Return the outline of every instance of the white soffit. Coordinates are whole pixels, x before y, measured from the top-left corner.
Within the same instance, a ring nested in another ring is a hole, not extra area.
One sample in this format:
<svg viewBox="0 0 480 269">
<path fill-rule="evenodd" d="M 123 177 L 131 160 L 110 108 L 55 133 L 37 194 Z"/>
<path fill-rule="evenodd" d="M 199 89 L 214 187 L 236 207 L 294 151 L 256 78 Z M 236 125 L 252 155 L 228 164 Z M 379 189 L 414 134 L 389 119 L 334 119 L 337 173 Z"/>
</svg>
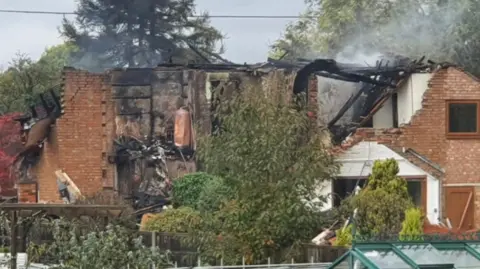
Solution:
<svg viewBox="0 0 480 269">
<path fill-rule="evenodd" d="M 398 162 L 399 168 L 398 176 L 426 176 L 429 174 L 411 163 L 403 157 L 384 145 L 373 142 L 367 142 L 363 141 L 355 145 L 348 149 L 337 158 L 337 161 L 341 163 L 340 174 L 339 172 L 338 177 L 365 177 L 371 174 L 373 163 L 376 160 L 394 159 Z"/>
</svg>

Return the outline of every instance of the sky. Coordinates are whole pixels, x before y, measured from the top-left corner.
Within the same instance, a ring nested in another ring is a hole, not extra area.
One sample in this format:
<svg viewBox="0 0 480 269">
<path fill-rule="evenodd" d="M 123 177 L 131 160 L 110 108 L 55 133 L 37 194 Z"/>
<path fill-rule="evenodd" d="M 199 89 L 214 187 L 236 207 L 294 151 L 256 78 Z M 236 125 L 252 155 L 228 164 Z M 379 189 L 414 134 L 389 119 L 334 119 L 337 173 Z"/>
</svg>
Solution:
<svg viewBox="0 0 480 269">
<path fill-rule="evenodd" d="M 62 43 L 62 39 L 58 30 L 62 19 L 62 15 L 24 14 L 0 13 L 0 34 L 2 41 L 0 53 L 0 67 L 6 67 L 14 56 L 18 53 L 25 54 L 37 60 L 46 47 Z M 239 63 L 251 63 L 262 62 L 266 60 L 269 47 L 276 39 L 280 37 L 286 25 L 296 19 L 250 19 L 212 18 L 210 23 L 228 37 L 223 41 L 227 51 L 222 56 L 231 61 Z M 305 7 L 304 0 L 196 0 L 198 13 L 206 11 L 211 15 L 283 15 L 292 16 L 297 15 L 303 11 Z M 0 9 L 21 10 L 71 12 L 75 10 L 75 0 L 0 0 Z M 74 16 L 67 16 L 68 19 Z"/>
</svg>

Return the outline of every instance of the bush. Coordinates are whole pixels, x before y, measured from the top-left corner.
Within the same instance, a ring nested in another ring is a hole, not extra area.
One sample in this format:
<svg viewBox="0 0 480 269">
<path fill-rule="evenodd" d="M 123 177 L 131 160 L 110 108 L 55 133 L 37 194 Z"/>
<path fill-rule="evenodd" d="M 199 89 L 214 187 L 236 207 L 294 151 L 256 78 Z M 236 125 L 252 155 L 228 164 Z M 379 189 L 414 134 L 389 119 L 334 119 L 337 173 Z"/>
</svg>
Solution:
<svg viewBox="0 0 480 269">
<path fill-rule="evenodd" d="M 369 237 L 373 236 L 390 237 L 399 233 L 401 229 L 401 224 L 404 219 L 405 210 L 414 206 L 409 196 L 405 179 L 397 176 L 399 170 L 397 162 L 393 159 L 389 159 L 384 161 L 375 161 L 371 175 L 368 179 L 366 187 L 357 195 L 350 199 L 353 207 L 358 209 L 356 217 L 357 232 L 363 236 Z"/>
<path fill-rule="evenodd" d="M 206 185 L 204 187 L 202 191 L 199 196 L 197 208 L 200 212 L 211 212 L 218 211 L 224 204 L 226 202 L 233 199 L 234 195 L 235 195 L 233 189 L 226 185 L 225 181 L 218 177 L 216 177 Z"/>
<path fill-rule="evenodd" d="M 189 207 L 182 207 L 174 209 L 167 209 L 161 213 L 157 214 L 148 220 L 145 225 L 145 230 L 150 231 L 172 233 L 187 233 L 196 229 L 201 225 L 202 219 L 199 213 L 193 209 Z"/>
<path fill-rule="evenodd" d="M 352 224 L 349 224 L 344 230 L 342 226 L 342 228 L 337 230 L 336 233 L 336 239 L 334 243 L 335 247 L 336 246 L 346 247 L 351 246 L 353 238 L 352 231 Z"/>
<path fill-rule="evenodd" d="M 173 203 L 175 207 L 186 207 L 197 208 L 199 199 L 202 192 L 205 186 L 209 185 L 215 178 L 214 176 L 201 172 L 196 173 L 188 174 L 183 177 L 178 179 L 173 182 Z"/>
<path fill-rule="evenodd" d="M 48 224 L 53 233 L 54 238 L 53 242 L 34 247 L 30 246 L 28 252 L 38 255 L 35 259 L 42 260 L 48 259 L 48 264 L 60 265 L 55 267 L 59 269 L 96 268 L 100 265 L 106 269 L 110 269 L 127 268 L 127 265 L 140 269 L 144 269 L 151 268 L 152 263 L 158 266 L 156 268 L 169 266 L 168 257 L 158 249 L 152 249 L 142 244 L 142 238 L 138 235 L 136 231 L 117 225 L 107 225 L 105 229 L 93 230 L 82 232 L 84 227 L 79 223 L 60 219 L 51 221 Z"/>
<path fill-rule="evenodd" d="M 417 241 L 422 239 L 423 229 L 423 214 L 419 208 L 410 208 L 405 211 L 405 219 L 402 224 L 402 229 L 399 234 L 400 236 L 400 240 L 405 241 Z"/>
</svg>

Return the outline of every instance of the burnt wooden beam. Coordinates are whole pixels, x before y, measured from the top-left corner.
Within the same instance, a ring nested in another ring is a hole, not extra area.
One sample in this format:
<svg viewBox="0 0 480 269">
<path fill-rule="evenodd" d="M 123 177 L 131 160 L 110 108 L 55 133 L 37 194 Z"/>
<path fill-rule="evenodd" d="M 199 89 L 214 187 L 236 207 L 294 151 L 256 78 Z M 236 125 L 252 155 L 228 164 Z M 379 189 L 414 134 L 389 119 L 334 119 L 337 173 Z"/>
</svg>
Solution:
<svg viewBox="0 0 480 269">
<path fill-rule="evenodd" d="M 332 127 L 341 118 L 362 94 L 372 90 L 374 88 L 379 86 L 374 86 L 367 84 L 362 87 L 362 88 L 358 90 L 356 94 L 352 95 L 342 107 L 337 114 L 328 124 L 328 128 Z"/>
<path fill-rule="evenodd" d="M 41 101 L 42 105 L 47 113 L 48 114 L 50 114 L 52 109 L 51 107 L 46 101 L 43 94 L 40 94 L 39 97 Z"/>
<path fill-rule="evenodd" d="M 50 89 L 49 92 L 55 104 L 58 109 L 58 111 L 61 111 L 61 104 L 59 99 L 56 95 L 53 89 Z"/>
<path fill-rule="evenodd" d="M 348 82 L 353 82 L 357 83 L 360 81 L 357 79 L 348 78 L 346 77 L 334 74 L 322 72 L 316 72 L 315 74 L 319 76 L 320 76 L 333 79 L 340 80 Z"/>
</svg>

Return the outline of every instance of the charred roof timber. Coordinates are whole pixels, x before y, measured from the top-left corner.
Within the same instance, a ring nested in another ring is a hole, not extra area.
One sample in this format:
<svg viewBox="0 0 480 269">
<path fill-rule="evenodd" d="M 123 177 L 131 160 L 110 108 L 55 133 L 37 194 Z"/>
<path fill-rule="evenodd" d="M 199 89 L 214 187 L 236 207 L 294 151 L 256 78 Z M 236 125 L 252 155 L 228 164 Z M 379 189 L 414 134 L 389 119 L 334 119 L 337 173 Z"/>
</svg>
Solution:
<svg viewBox="0 0 480 269">
<path fill-rule="evenodd" d="M 308 78 L 313 74 L 324 77 L 347 82 L 355 82 L 360 83 L 361 87 L 346 101 L 337 113 L 326 125 L 339 140 L 356 128 L 363 126 L 370 120 L 373 115 L 395 91 L 402 81 L 413 73 L 421 73 L 430 72 L 442 67 L 453 66 L 447 63 L 438 64 L 432 61 L 428 61 L 424 63 L 425 57 L 413 61 L 407 58 L 395 56 L 390 60 L 378 60 L 375 66 L 362 66 L 351 64 L 339 63 L 331 59 L 319 59 L 315 60 L 299 59 L 295 63 L 270 59 L 269 62 L 277 66 L 286 67 L 294 65 L 298 70 L 294 83 L 294 94 L 306 94 L 308 90 Z M 361 113 L 347 126 L 336 126 L 337 123 L 343 116 L 357 101 L 362 95 L 367 97 L 361 107 Z"/>
</svg>

